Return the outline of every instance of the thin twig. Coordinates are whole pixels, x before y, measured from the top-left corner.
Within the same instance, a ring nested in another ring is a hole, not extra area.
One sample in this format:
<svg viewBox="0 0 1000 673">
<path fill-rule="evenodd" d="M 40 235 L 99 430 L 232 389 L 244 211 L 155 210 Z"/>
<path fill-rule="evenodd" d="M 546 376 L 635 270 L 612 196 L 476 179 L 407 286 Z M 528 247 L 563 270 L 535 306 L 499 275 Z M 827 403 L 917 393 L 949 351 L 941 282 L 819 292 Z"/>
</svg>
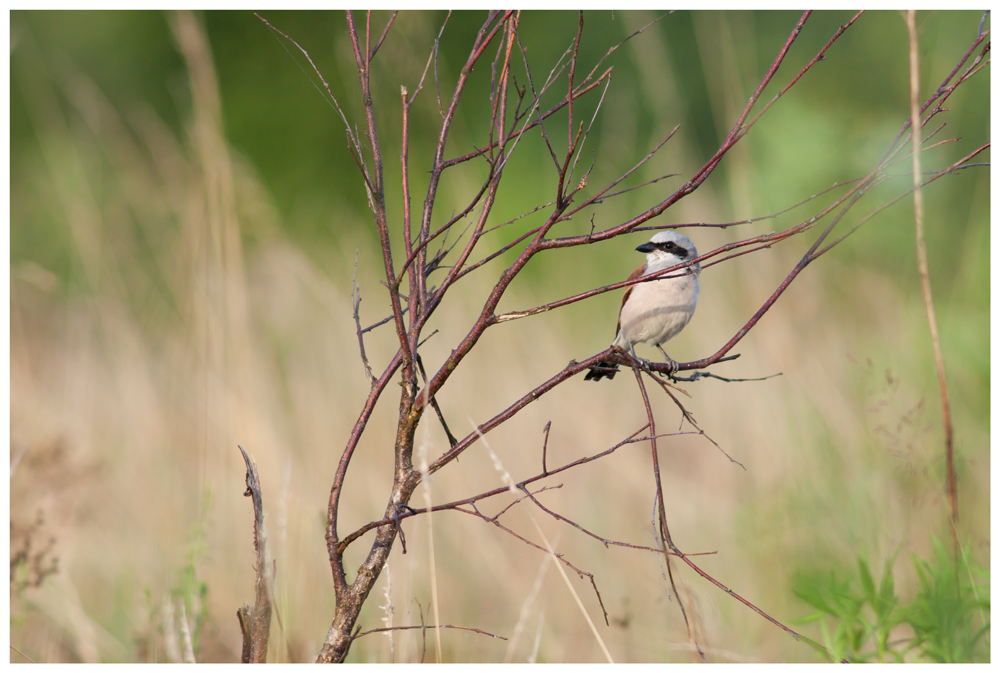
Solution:
<svg viewBox="0 0 1000 673">
<path fill-rule="evenodd" d="M 428 509 L 408 508 L 392 517 L 386 517 L 381 520 L 367 523 L 341 540 L 341 552 L 352 542 L 375 528 L 397 523 L 401 520 L 418 514 L 456 509 L 463 505 L 473 505 L 478 502 L 511 491 L 508 487 L 504 486 L 458 500 L 432 507 Z M 517 483 L 517 488 L 522 490 L 531 484 L 566 471 L 601 459 L 615 452 L 623 446 L 648 441 L 648 436 L 637 436 L 649 427 L 645 425 L 625 439 L 606 450 L 590 456 L 583 457 L 554 469 L 541 473 Z M 662 437 L 695 434 L 681 432 L 659 435 Z M 469 435 L 478 440 L 482 433 L 474 432 Z M 459 441 L 467 442 L 469 437 Z M 493 518 L 500 517 L 502 511 Z M 487 426 L 481 425 L 479 431 Z"/>
<path fill-rule="evenodd" d="M 458 441 L 451 432 L 441 410 L 436 398 L 431 398 L 430 403 L 436 413 L 449 442 L 450 447 L 454 447 Z M 418 371 L 426 384 L 427 377 L 420 357 L 418 353 L 417 358 L 417 363 Z M 426 338 L 434 335 L 432 334 Z"/>
<path fill-rule="evenodd" d="M 422 630 L 438 628 L 439 629 L 455 629 L 469 631 L 501 640 L 507 640 L 507 638 L 484 631 L 476 628 L 470 627 L 451 625 L 423 625 L 417 626 L 382 627 L 355 634 L 351 640 L 355 640 L 366 635 L 395 631 L 422 629 Z"/>
<path fill-rule="evenodd" d="M 769 219 L 774 219 L 803 205 L 823 195 L 840 187 L 856 183 L 865 179 L 865 176 L 849 180 L 840 181 L 790 206 L 771 214 L 749 218 L 737 221 L 723 223 L 689 222 L 674 224 L 669 227 L 677 229 L 691 227 L 718 228 L 725 229 L 731 227 L 752 223 Z M 640 227 L 633 228 L 631 232 L 648 231 L 658 231 L 665 228 L 661 225 L 656 226 Z"/>
<path fill-rule="evenodd" d="M 660 20 L 673 13 L 673 9 L 657 17 L 616 44 L 610 48 L 594 66 L 584 81 L 589 81 L 590 79 L 600 66 L 610 55 L 623 45 L 635 37 L 642 33 L 647 29 L 660 21 Z"/>
<path fill-rule="evenodd" d="M 518 131 L 512 131 L 511 135 L 502 141 L 506 143 L 539 125 L 541 119 L 545 119 L 559 111 L 568 104 L 568 98 L 565 98 L 544 113 L 539 115 L 539 119 L 528 123 Z M 480 156 L 492 149 L 499 142 L 494 140 L 492 144 L 464 155 L 459 156 L 444 162 L 443 166 L 448 167 L 459 164 Z M 612 71 L 610 67 L 595 81 L 585 86 L 581 84 L 573 94 L 574 101 L 600 85 L 606 78 L 610 77 Z M 541 90 L 544 94 L 545 87 Z"/>
<path fill-rule="evenodd" d="M 562 555 L 554 553 L 545 547 L 525 538 L 496 520 L 485 516 L 477 510 L 470 511 L 459 507 L 454 509 L 455 511 L 477 517 L 495 526 L 525 544 L 545 553 L 551 553 L 553 558 L 576 572 L 580 578 L 587 578 L 590 582 L 594 591 L 605 620 L 608 624 L 608 614 L 604 604 L 593 574 L 580 569 Z"/>
<path fill-rule="evenodd" d="M 825 59 L 825 53 L 829 48 L 865 11 L 861 10 L 847 23 L 837 27 L 839 28 L 826 44 L 806 66 L 776 95 L 772 98 L 754 118 L 750 123 L 746 124 L 741 131 L 744 133 L 757 122 L 760 117 L 804 75 L 809 70 L 818 62 Z"/>
<path fill-rule="evenodd" d="M 450 9 L 447 15 L 436 38 L 430 54 L 429 54 L 427 63 L 422 74 L 417 87 L 407 103 L 408 105 L 412 105 L 420 91 L 422 90 L 426 76 L 430 67 L 432 60 L 436 62 L 436 58 L 439 46 L 440 40 L 447 22 L 451 15 Z M 439 90 L 438 92 L 438 99 L 440 105 Z"/>
<path fill-rule="evenodd" d="M 441 175 L 445 167 L 443 156 L 449 133 L 458 104 L 475 64 L 495 35 L 500 26 L 512 15 L 513 11 L 507 11 L 500 20 L 496 22 L 497 14 L 492 12 L 479 31 L 469 56 L 462 70 L 447 111 L 442 114 L 443 118 L 432 166 L 420 227 L 418 253 L 414 262 L 417 266 L 419 305 L 426 310 L 427 304 L 426 275 L 426 243 L 430 233 L 430 223 Z M 435 78 L 437 82 L 437 60 L 435 56 Z M 419 316 L 412 316 L 415 325 Z M 492 24 L 493 28 L 487 35 L 487 31 Z"/>
<path fill-rule="evenodd" d="M 359 310 L 361 299 L 360 288 L 357 283 L 356 274 L 357 276 L 358 261 L 359 249 L 356 254 L 354 274 L 352 281 L 352 296 L 353 316 L 355 321 L 360 353 L 367 377 L 374 386 L 375 378 L 366 355 L 363 335 L 366 330 L 362 330 L 360 323 Z M 392 318 L 390 317 L 382 322 L 386 322 Z"/>
<path fill-rule="evenodd" d="M 713 439 L 699 426 L 694 418 L 687 409 L 683 406 L 678 398 L 671 392 L 669 384 L 663 380 L 650 374 L 650 378 L 661 386 L 665 393 L 671 398 L 674 403 L 682 413 L 682 418 L 692 425 L 698 432 L 697 434 L 701 435 L 717 448 L 728 460 L 746 470 L 745 466 L 731 456 Z"/>
<path fill-rule="evenodd" d="M 273 31 L 280 35 L 300 50 L 313 68 L 322 83 L 347 129 L 348 136 L 357 152 L 361 154 L 361 148 L 360 143 L 357 137 L 352 131 L 346 116 L 340 106 L 329 85 L 307 51 L 289 36 L 277 28 L 257 13 L 254 14 L 259 19 Z"/>
<path fill-rule="evenodd" d="M 377 52 L 388 33 L 399 11 L 393 11 L 385 27 L 381 36 L 375 46 L 370 53 L 368 57 L 369 64 L 374 58 Z"/>
<path fill-rule="evenodd" d="M 677 381 L 693 382 L 703 378 L 711 378 L 727 382 L 754 382 L 767 380 L 782 375 L 782 373 L 777 373 L 762 377 L 752 378 L 730 378 L 724 377 L 705 371 L 696 371 L 689 377 L 674 377 Z"/>
<path fill-rule="evenodd" d="M 542 475 L 548 475 L 546 464 L 547 446 L 551 425 L 551 421 L 547 421 L 543 430 L 544 434 L 544 438 L 542 450 Z"/>
<path fill-rule="evenodd" d="M 605 198 L 611 198 L 605 195 L 608 191 L 624 180 L 654 157 L 657 152 L 676 134 L 680 127 L 679 125 L 673 128 L 669 134 L 665 137 L 642 159 L 631 168 L 609 184 L 603 189 L 575 208 L 570 210 L 564 215 L 564 219 L 568 219 L 578 212 L 594 203 L 598 203 Z"/>
<path fill-rule="evenodd" d="M 540 503 L 534 495 L 548 489 L 541 489 L 533 493 L 524 488 L 524 499 L 528 499 L 540 509 L 558 521 L 568 524 L 584 534 L 602 543 L 605 547 L 618 546 L 629 549 L 670 555 L 675 553 L 663 547 L 652 547 L 632 544 L 608 539 L 596 534 L 568 518 L 553 511 Z M 691 556 L 716 555 L 718 552 L 700 552 L 687 554 Z"/>
<path fill-rule="evenodd" d="M 537 121 L 540 126 L 540 132 L 554 166 L 558 173 L 559 167 L 558 159 L 547 134 L 544 121 L 545 117 L 539 112 L 537 103 L 542 95 L 536 91 L 531 69 L 527 57 L 526 50 L 521 43 L 518 34 L 517 41 L 528 80 L 528 86 L 530 87 L 535 104 L 531 107 L 531 111 L 538 115 Z M 550 71 L 547 79 L 542 89 L 543 93 L 561 73 L 560 67 L 564 58 L 572 51 L 572 42 Z"/>
</svg>

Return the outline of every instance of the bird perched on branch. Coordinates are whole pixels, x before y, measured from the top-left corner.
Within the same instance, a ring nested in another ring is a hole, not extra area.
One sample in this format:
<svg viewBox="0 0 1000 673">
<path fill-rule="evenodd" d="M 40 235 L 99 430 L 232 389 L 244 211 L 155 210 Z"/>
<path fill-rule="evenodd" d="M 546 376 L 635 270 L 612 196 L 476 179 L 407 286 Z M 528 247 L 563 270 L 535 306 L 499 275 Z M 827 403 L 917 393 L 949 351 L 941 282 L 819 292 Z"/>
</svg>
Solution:
<svg viewBox="0 0 1000 673">
<path fill-rule="evenodd" d="M 661 279 L 628 286 L 624 294 L 620 311 L 616 337 L 612 345 L 627 351 L 635 357 L 634 344 L 641 343 L 658 347 L 673 371 L 677 365 L 660 346 L 675 336 L 687 325 L 694 313 L 698 298 L 700 265 L 694 264 L 689 267 L 665 274 Z M 655 234 L 649 242 L 637 247 L 637 251 L 646 253 L 646 263 L 637 269 L 628 277 L 629 281 L 675 266 L 698 256 L 697 250 L 689 238 L 675 231 L 663 231 Z M 584 380 L 599 380 L 604 377 L 613 378 L 618 369 L 618 363 L 603 360 L 589 371 Z"/>
</svg>

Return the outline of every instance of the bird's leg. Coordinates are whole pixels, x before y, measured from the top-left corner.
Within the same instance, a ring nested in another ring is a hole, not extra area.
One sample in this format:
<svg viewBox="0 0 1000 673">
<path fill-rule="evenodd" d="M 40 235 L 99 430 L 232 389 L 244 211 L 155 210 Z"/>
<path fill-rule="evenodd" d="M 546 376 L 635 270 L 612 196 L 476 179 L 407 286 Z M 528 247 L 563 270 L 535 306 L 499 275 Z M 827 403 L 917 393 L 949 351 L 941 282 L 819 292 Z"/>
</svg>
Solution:
<svg viewBox="0 0 1000 673">
<path fill-rule="evenodd" d="M 642 358 L 636 355 L 634 351 L 634 344 L 629 341 L 629 353 L 634 359 L 638 360 L 642 367 L 648 371 L 650 371 L 650 367 L 651 363 L 649 360 Z"/>
<path fill-rule="evenodd" d="M 678 363 L 668 356 L 667 354 L 658 343 L 656 346 L 664 357 L 665 361 L 669 368 L 669 376 L 673 377 L 673 375 L 678 369 Z"/>
</svg>

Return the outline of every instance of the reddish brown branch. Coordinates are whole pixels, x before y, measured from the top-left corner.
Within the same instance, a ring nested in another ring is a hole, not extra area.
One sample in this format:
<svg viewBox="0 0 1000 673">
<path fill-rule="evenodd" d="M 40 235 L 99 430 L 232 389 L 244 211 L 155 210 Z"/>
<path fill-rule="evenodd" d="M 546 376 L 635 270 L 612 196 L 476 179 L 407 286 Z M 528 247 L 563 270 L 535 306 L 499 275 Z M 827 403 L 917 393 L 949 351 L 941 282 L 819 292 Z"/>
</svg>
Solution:
<svg viewBox="0 0 1000 673">
<path fill-rule="evenodd" d="M 757 122 L 760 117 L 804 75 L 809 70 L 818 62 L 825 59 L 825 53 L 829 48 L 865 11 L 861 10 L 847 23 L 838 27 L 838 29 L 826 44 L 802 70 L 776 95 L 771 99 L 749 124 L 745 126 L 742 132 L 744 133 Z"/>
<path fill-rule="evenodd" d="M 540 133 L 549 154 L 557 173 L 559 169 L 559 162 L 545 127 L 544 119 L 547 115 L 538 114 L 538 107 L 541 95 L 535 88 L 534 82 L 526 51 L 520 41 L 520 37 L 518 35 L 518 45 L 528 81 L 532 93 L 533 103 L 529 111 L 538 115 L 537 123 L 540 127 Z M 558 76 L 557 71 L 569 48 L 565 54 L 554 65 L 542 89 L 542 94 L 553 83 Z M 531 128 L 530 124 L 521 131 Z M 509 142 L 510 138 L 506 138 L 504 142 Z"/>
<path fill-rule="evenodd" d="M 537 507 L 550 516 L 558 521 L 565 523 L 575 528 L 582 533 L 602 543 L 605 547 L 616 546 L 636 550 L 647 551 L 659 554 L 674 554 L 674 552 L 663 548 L 657 548 L 632 544 L 608 539 L 596 534 L 570 519 L 551 510 L 540 503 L 534 494 L 524 488 L 525 497 L 530 499 Z M 691 555 L 713 555 L 717 552 L 704 552 Z M 688 433 L 673 433 L 676 434 L 690 434 Z"/>
<path fill-rule="evenodd" d="M 409 154 L 409 113 L 413 98 L 408 100 L 406 87 L 401 87 L 402 109 L 401 166 L 401 186 L 403 199 L 404 237 L 404 250 L 409 261 L 415 254 L 412 248 L 411 219 L 411 207 L 409 185 L 408 160 Z M 409 267 L 409 288 L 408 307 L 411 318 L 419 313 L 419 299 L 418 284 L 415 268 Z M 398 287 L 406 268 L 400 270 L 399 277 L 392 282 L 390 292 L 398 291 Z M 410 334 L 410 352 L 417 352 L 417 334 Z M 423 77 L 413 97 L 419 92 L 419 86 L 422 86 Z"/>
<path fill-rule="evenodd" d="M 383 255 L 384 270 L 387 282 L 391 284 L 395 279 L 385 206 L 382 159 L 374 113 L 374 108 L 370 86 L 370 77 L 367 45 L 363 55 L 352 13 L 348 10 L 347 17 L 349 33 L 359 71 L 359 79 L 362 91 L 370 147 L 373 157 L 373 192 L 372 196 L 375 221 Z M 406 385 L 413 389 L 417 386 L 413 362 L 413 356 L 408 339 L 398 292 L 390 288 L 389 296 L 398 338 L 402 352 L 403 379 Z M 366 26 L 370 29 L 370 16 Z"/>
<path fill-rule="evenodd" d="M 548 439 L 549 439 L 549 434 L 551 427 L 551 421 L 547 421 L 543 430 L 544 434 L 544 438 L 542 450 L 542 474 L 547 476 L 548 474 L 546 463 Z"/>
<path fill-rule="evenodd" d="M 679 552 L 672 542 L 667 524 L 663 492 L 661 480 L 654 419 L 647 392 L 643 383 L 640 371 L 637 367 L 632 366 L 645 407 L 650 431 L 650 441 L 654 479 L 656 487 L 656 501 L 658 505 L 659 519 L 661 535 L 666 546 L 675 552 Z M 695 646 L 702 660 L 705 660 L 705 656 L 695 636 L 693 626 L 687 615 L 683 602 L 677 590 L 672 570 L 670 555 L 665 554 L 664 559 L 672 592 L 676 598 L 682 614 L 689 637 L 689 641 Z"/>
<path fill-rule="evenodd" d="M 494 174 L 493 169 L 491 164 L 490 173 L 477 194 L 473 198 L 466 208 L 443 225 L 433 234 L 421 241 L 410 253 L 400 270 L 400 274 L 395 283 L 396 287 L 401 282 L 403 273 L 410 269 L 412 264 L 419 254 L 426 249 L 428 245 L 442 234 L 446 233 L 452 226 L 466 217 L 479 203 L 482 197 L 489 188 Z M 425 277 L 429 275 L 429 271 L 425 271 Z"/>
<path fill-rule="evenodd" d="M 912 188 L 881 205 L 862 218 L 839 237 L 814 253 L 814 257 L 818 257 L 827 252 L 853 233 L 869 220 L 876 215 L 902 199 L 912 194 Z M 986 143 L 948 167 L 936 173 L 922 183 L 923 187 L 928 185 L 941 177 L 952 173 L 963 168 L 971 159 L 991 147 L 991 143 Z"/>
<path fill-rule="evenodd" d="M 354 452 L 370 417 L 381 394 L 401 364 L 401 352 L 398 351 L 381 376 L 373 385 L 362 411 L 353 428 L 335 474 L 328 505 L 326 538 L 333 575 L 335 591 L 339 595 L 348 588 L 341 555 L 338 551 L 337 526 L 339 511 L 339 496 Z"/>
<path fill-rule="evenodd" d="M 358 259 L 356 255 L 354 274 L 352 282 L 352 298 L 353 316 L 355 321 L 357 338 L 359 345 L 360 355 L 367 377 L 373 386 L 375 383 L 375 379 L 365 351 L 363 331 L 360 324 L 359 310 L 361 299 L 360 288 L 357 283 L 357 269 Z"/>
<path fill-rule="evenodd" d="M 673 9 L 660 15 L 613 46 L 599 59 L 585 79 L 584 81 L 588 81 L 593 75 L 604 61 L 614 52 L 628 41 L 642 33 L 647 29 L 669 15 L 673 13 Z"/>
<path fill-rule="evenodd" d="M 528 123 L 518 131 L 512 131 L 510 135 L 502 140 L 504 144 L 519 138 L 526 132 L 541 124 L 542 120 L 556 113 L 568 104 L 568 97 L 563 100 L 545 112 L 538 115 L 538 119 Z M 494 140 L 485 147 L 443 162 L 442 167 L 445 168 L 465 162 L 485 154 L 497 146 L 501 141 Z M 584 95 L 598 86 L 603 81 L 611 75 L 610 67 L 599 78 L 589 85 L 580 87 L 573 95 L 574 100 Z"/>
<path fill-rule="evenodd" d="M 494 37 L 498 28 L 511 16 L 512 11 L 507 11 L 501 20 L 497 22 L 492 31 L 487 34 L 486 31 L 495 19 L 495 15 L 491 15 L 480 29 L 469 57 L 461 71 L 452 99 L 442 121 L 431 170 L 427 193 L 425 198 L 420 230 L 420 242 L 423 243 L 429 236 L 431 217 L 442 172 L 445 167 L 443 157 L 450 129 L 458 104 L 475 64 L 486 47 Z M 426 247 L 420 247 L 416 260 L 418 281 L 418 304 L 423 307 L 427 305 L 426 288 Z"/>
<path fill-rule="evenodd" d="M 354 148 L 360 156 L 361 150 L 361 146 L 336 98 L 333 93 L 329 85 L 307 51 L 292 38 L 274 26 L 256 12 L 255 15 L 259 19 L 270 29 L 280 35 L 286 40 L 295 46 L 303 54 L 310 64 L 322 83 L 342 120 L 346 128 L 348 136 Z"/>
<path fill-rule="evenodd" d="M 566 156 L 559 172 L 559 177 L 556 192 L 556 208 L 561 210 L 567 205 L 565 201 L 565 182 L 571 159 L 575 153 L 582 129 L 574 137 L 573 98 L 572 94 L 574 79 L 579 52 L 579 47 L 584 25 L 583 11 L 580 9 L 577 35 L 573 44 L 573 52 L 570 62 L 570 69 L 568 77 L 567 110 L 568 119 L 567 128 L 568 135 Z"/>
<path fill-rule="evenodd" d="M 451 11 L 449 10 L 436 38 L 427 62 L 416 89 L 406 104 L 412 105 L 420 91 L 422 90 L 426 76 L 430 67 L 432 60 L 436 60 L 440 42 L 445 27 L 451 15 Z"/>
<path fill-rule="evenodd" d="M 476 510 L 471 511 L 460 508 L 455 508 L 456 511 L 475 516 L 488 522 L 525 544 L 547 554 L 551 552 L 545 547 L 537 544 L 525 538 L 509 528 L 503 525 L 494 519 L 485 516 Z M 561 554 L 553 554 L 556 560 L 560 562 L 577 573 L 580 578 L 587 578 L 590 582 L 594 591 L 606 623 L 609 624 L 608 614 L 599 591 L 593 574 L 582 570 L 568 560 Z"/>
<path fill-rule="evenodd" d="M 392 516 L 366 524 L 339 542 L 338 552 L 343 553 L 347 546 L 371 530 L 394 523 L 418 514 L 456 509 L 463 505 L 469 505 L 509 492 L 509 487 L 503 486 L 469 497 L 428 508 L 417 509 L 408 507 L 403 511 L 396 513 Z M 644 426 L 630 436 L 608 449 L 595 455 L 581 458 L 550 471 L 546 471 L 517 483 L 517 488 L 523 488 L 538 481 L 565 471 L 606 457 L 625 445 L 645 441 L 648 437 L 636 438 L 648 426 Z M 467 446 L 481 437 L 482 433 L 476 431 L 460 441 Z"/>
<path fill-rule="evenodd" d="M 641 160 L 631 168 L 594 195 L 575 208 L 566 213 L 562 219 L 567 221 L 575 214 L 583 209 L 601 201 L 605 198 L 610 198 L 617 195 L 617 193 L 605 196 L 608 191 L 630 176 L 634 172 L 647 163 L 675 134 L 680 129 L 679 125 L 673 128 L 670 133 Z M 629 190 L 624 190 L 619 193 L 623 193 Z"/>
<path fill-rule="evenodd" d="M 662 202 L 626 222 L 594 234 L 549 239 L 539 243 L 539 249 L 559 248 L 587 244 L 612 238 L 631 231 L 641 224 L 658 216 L 681 199 L 695 191 L 714 170 L 720 161 L 745 134 L 742 125 L 764 89 L 773 78 L 811 12 L 806 11 L 802 16 L 790 34 L 771 66 L 746 104 L 729 134 L 717 152 L 680 188 Z M 532 249 L 531 254 L 538 252 Z"/>
<path fill-rule="evenodd" d="M 949 87 L 949 83 L 955 76 L 989 34 L 987 30 L 977 36 L 967 51 L 944 79 L 941 84 L 919 109 L 920 116 L 937 100 L 938 105 L 934 112 L 923 124 L 936 114 L 941 111 L 940 105 L 952 94 L 957 87 L 978 71 L 978 67 L 990 46 L 988 42 L 983 51 L 958 79 Z M 908 117 L 903 123 L 899 131 L 887 148 L 880 160 L 880 164 L 886 163 L 892 155 L 899 151 L 902 146 L 900 142 L 906 133 L 911 128 L 912 120 Z"/>
<path fill-rule="evenodd" d="M 837 182 L 829 187 L 810 196 L 797 203 L 771 214 L 767 215 L 749 218 L 737 221 L 722 223 L 691 222 L 672 225 L 671 228 L 679 229 L 688 227 L 707 228 L 719 228 L 723 229 L 770 219 L 774 219 L 840 187 L 858 182 L 867 178 L 865 176 L 853 179 Z M 631 232 L 663 230 L 663 226 L 649 226 L 647 227 L 637 227 Z"/>
<path fill-rule="evenodd" d="M 367 60 L 369 64 L 374 58 L 381 45 L 386 37 L 398 14 L 398 11 L 393 11 L 378 41 L 369 54 Z M 370 11 L 369 13 L 369 24 L 370 22 Z"/>
<path fill-rule="evenodd" d="M 686 391 L 684 391 L 671 385 L 662 379 L 658 377 L 650 375 L 651 380 L 657 383 L 671 399 L 681 412 L 683 418 L 697 430 L 697 434 L 703 437 L 719 450 L 730 462 L 735 464 L 746 470 L 745 466 L 731 456 L 713 439 L 699 426 L 691 413 L 686 409 L 678 398 L 673 393 L 669 388 L 674 388 L 687 395 Z"/>
<path fill-rule="evenodd" d="M 572 362 L 560 372 L 521 398 L 495 417 L 477 427 L 477 432 L 472 433 L 463 439 L 455 446 L 432 463 L 429 468 L 429 473 L 434 473 L 452 460 L 477 440 L 480 434 L 485 434 L 510 418 L 526 406 L 574 375 L 595 365 L 605 356 L 610 355 L 613 351 L 609 349 L 580 363 Z"/>
<path fill-rule="evenodd" d="M 502 175 L 502 165 L 504 161 L 504 152 L 501 148 L 494 164 L 495 168 L 490 178 L 488 191 L 479 216 L 469 240 L 443 281 L 426 304 L 422 315 L 418 318 L 414 317 L 414 330 L 418 333 L 439 304 L 450 287 L 458 278 L 461 269 L 479 240 L 495 201 L 497 192 Z M 501 134 L 506 122 L 507 99 L 509 84 L 509 69 L 516 18 L 510 18 L 509 22 L 508 35 L 508 48 L 500 80 L 500 90 L 497 121 Z M 439 386 L 432 386 L 428 383 L 432 397 Z M 426 287 L 424 282 L 421 287 Z"/>
</svg>

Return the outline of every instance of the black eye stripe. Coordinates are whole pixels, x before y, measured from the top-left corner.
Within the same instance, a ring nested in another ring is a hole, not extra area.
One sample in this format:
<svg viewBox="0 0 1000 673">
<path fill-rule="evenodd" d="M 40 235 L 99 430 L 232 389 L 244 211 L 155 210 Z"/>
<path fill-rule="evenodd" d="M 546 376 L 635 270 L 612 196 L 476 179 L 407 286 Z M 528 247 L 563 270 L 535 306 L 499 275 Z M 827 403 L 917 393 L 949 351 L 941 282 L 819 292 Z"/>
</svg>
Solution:
<svg viewBox="0 0 1000 673">
<path fill-rule="evenodd" d="M 655 244 L 655 246 L 662 251 L 672 253 L 682 257 L 687 255 L 687 251 L 682 247 L 676 244 L 672 241 L 666 241 L 668 242 Z"/>
</svg>

